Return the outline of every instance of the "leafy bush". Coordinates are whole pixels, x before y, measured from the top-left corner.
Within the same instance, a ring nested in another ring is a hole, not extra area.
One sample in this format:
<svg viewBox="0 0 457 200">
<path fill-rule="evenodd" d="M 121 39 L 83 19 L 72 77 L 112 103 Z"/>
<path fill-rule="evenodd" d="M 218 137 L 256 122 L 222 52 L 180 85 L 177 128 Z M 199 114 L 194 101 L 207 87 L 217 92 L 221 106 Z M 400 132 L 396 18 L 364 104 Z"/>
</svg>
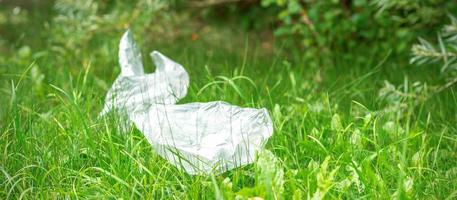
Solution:
<svg viewBox="0 0 457 200">
<path fill-rule="evenodd" d="M 419 38 L 419 44 L 413 45 L 412 50 L 413 57 L 409 60 L 413 64 L 423 65 L 429 63 L 442 63 L 441 72 L 446 78 L 451 78 L 446 84 L 438 88 L 436 92 L 440 92 L 452 86 L 457 83 L 457 20 L 454 16 L 450 16 L 451 23 L 443 28 L 442 32 L 438 34 L 437 38 L 438 42 L 438 45 L 435 45 L 422 38 Z"/>
<path fill-rule="evenodd" d="M 275 33 L 279 36 L 296 36 L 300 40 L 302 45 L 307 46 L 313 45 L 331 48 L 337 46 L 346 46 L 350 48 L 356 47 L 357 42 L 386 41 L 385 47 L 389 48 L 393 46 L 397 51 L 402 51 L 408 48 L 407 42 L 414 38 L 414 31 L 421 30 L 425 28 L 429 29 L 438 26 L 447 13 L 442 11 L 445 8 L 450 11 L 455 11 L 456 7 L 456 3 L 447 1 L 437 0 L 422 1 L 404 0 L 379 0 L 372 2 L 366 0 L 344 1 L 324 1 L 308 0 L 304 1 L 294 0 L 262 0 L 261 2 L 263 7 L 272 7 L 276 10 L 278 19 L 280 23 Z M 396 45 L 389 43 L 394 41 Z"/>
</svg>

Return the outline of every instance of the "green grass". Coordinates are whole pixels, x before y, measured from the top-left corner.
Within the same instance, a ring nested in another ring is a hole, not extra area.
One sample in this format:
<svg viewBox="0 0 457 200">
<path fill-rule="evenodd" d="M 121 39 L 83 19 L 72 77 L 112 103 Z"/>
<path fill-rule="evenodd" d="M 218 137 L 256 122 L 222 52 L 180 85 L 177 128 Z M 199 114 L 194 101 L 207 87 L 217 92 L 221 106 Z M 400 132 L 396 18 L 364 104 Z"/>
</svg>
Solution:
<svg viewBox="0 0 457 200">
<path fill-rule="evenodd" d="M 139 131 L 132 127 L 129 133 L 123 135 L 117 127 L 119 120 L 113 115 L 103 118 L 98 118 L 107 90 L 120 71 L 117 62 L 117 44 L 124 30 L 123 18 L 116 24 L 103 24 L 91 31 L 81 30 L 64 32 L 67 27 L 60 21 L 30 17 L 31 10 L 24 22 L 18 22 L 17 29 L 1 37 L 0 80 L 0 199 L 100 198 L 147 199 L 224 199 L 261 197 L 267 199 L 300 199 L 313 198 L 340 199 L 457 199 L 457 99 L 454 87 L 435 95 L 430 88 L 443 82 L 434 66 L 415 67 L 407 64 L 408 54 L 393 54 L 386 50 L 360 45 L 360 49 L 349 51 L 336 49 L 327 57 L 314 60 L 306 60 L 300 57 L 301 50 L 285 47 L 280 43 L 273 44 L 272 49 L 264 47 L 265 40 L 254 33 L 247 33 L 209 24 L 196 41 L 191 40 L 190 33 L 196 30 L 192 24 L 183 26 L 180 34 L 170 36 L 157 26 L 172 27 L 173 20 L 156 24 L 143 22 L 131 25 L 145 56 L 154 49 L 158 50 L 182 64 L 190 74 L 190 87 L 187 96 L 178 103 L 222 100 L 237 105 L 249 107 L 267 107 L 274 122 L 274 133 L 256 163 L 218 175 L 191 176 L 177 169 L 155 154 L 150 145 Z M 143 56 L 148 70 L 154 71 L 149 57 Z M 27 28 L 27 24 L 44 24 L 45 20 L 52 25 Z M 5 17 L 11 10 L 5 9 L 0 11 Z"/>
</svg>

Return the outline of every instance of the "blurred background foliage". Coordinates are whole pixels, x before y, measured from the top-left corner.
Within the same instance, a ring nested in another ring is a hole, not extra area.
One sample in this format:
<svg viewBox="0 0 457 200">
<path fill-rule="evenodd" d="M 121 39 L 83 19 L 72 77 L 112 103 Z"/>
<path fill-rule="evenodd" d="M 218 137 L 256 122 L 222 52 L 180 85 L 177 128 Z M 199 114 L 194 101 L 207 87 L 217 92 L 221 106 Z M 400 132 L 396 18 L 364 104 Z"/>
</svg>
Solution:
<svg viewBox="0 0 457 200">
<path fill-rule="evenodd" d="M 81 56 L 86 47 L 93 48 L 92 44 L 96 43 L 101 47 L 108 37 L 118 36 L 120 31 L 130 27 L 141 35 L 152 34 L 164 40 L 179 39 L 184 37 L 211 41 L 217 34 L 208 34 L 212 28 L 222 27 L 231 32 L 249 32 L 262 42 L 264 49 L 270 49 L 274 46 L 287 49 L 289 55 L 306 60 L 308 66 L 321 67 L 335 65 L 330 58 L 334 56 L 363 64 L 369 64 L 368 52 L 392 51 L 392 57 L 399 57 L 398 62 L 405 65 L 412 45 L 418 41 L 417 37 L 432 38 L 446 25 L 450 23 L 450 16 L 457 11 L 457 2 L 442 0 L 425 0 L 421 1 L 409 0 L 331 0 L 327 1 L 309 0 L 177 0 L 166 1 L 162 0 L 136 0 L 132 1 L 108 0 L 87 0 L 83 1 L 61 0 L 50 1 L 28 0 L 1 0 L 3 12 L 0 13 L 1 39 L 3 52 L 8 54 L 7 47 L 20 48 L 24 46 L 31 48 L 45 44 L 53 46 L 52 51 L 59 53 L 66 53 L 62 48 L 73 49 L 78 52 L 72 56 Z M 245 42 L 246 37 L 239 37 L 238 40 Z M 220 38 L 227 37 L 220 33 Z"/>
<path fill-rule="evenodd" d="M 28 0 L 2 0 L 0 10 L 0 48 L 2 63 L 6 63 L 5 59 L 16 61 L 19 66 L 29 64 L 32 60 L 49 65 L 60 66 L 51 71 L 47 70 L 41 72 L 65 75 L 69 71 L 73 74 L 77 74 L 81 67 L 90 63 L 95 66 L 106 65 L 113 66 L 114 70 L 103 68 L 95 68 L 97 84 L 105 90 L 108 84 L 102 80 L 113 79 L 118 72 L 116 55 L 117 39 L 126 28 L 131 28 L 141 38 L 140 45 L 145 45 L 145 49 L 160 48 L 164 51 L 181 52 L 178 56 L 189 57 L 185 52 L 197 53 L 191 49 L 206 49 L 200 54 L 216 59 L 237 59 L 245 54 L 247 49 L 253 49 L 253 56 L 278 55 L 284 57 L 283 64 L 294 69 L 308 69 L 318 89 L 321 83 L 330 85 L 339 81 L 346 82 L 350 80 L 338 76 L 338 72 L 346 70 L 352 65 L 359 75 L 371 70 L 387 56 L 387 61 L 382 71 L 386 78 L 395 83 L 402 83 L 405 75 L 417 77 L 416 81 L 420 81 L 452 86 L 456 82 L 454 66 L 456 33 L 455 22 L 452 14 L 457 12 L 457 5 L 456 1 L 436 0 L 415 1 L 411 0 L 332 0 L 328 1 L 308 0 L 176 0 L 169 1 L 159 0 L 135 0 L 131 1 L 113 0 L 87 0 L 83 1 L 61 0 L 50 1 Z M 43 75 L 46 82 L 53 82 L 49 78 L 56 77 Z M 7 73 L 8 67 L 2 66 L 0 72 Z M 426 64 L 430 67 L 410 67 Z"/>
</svg>

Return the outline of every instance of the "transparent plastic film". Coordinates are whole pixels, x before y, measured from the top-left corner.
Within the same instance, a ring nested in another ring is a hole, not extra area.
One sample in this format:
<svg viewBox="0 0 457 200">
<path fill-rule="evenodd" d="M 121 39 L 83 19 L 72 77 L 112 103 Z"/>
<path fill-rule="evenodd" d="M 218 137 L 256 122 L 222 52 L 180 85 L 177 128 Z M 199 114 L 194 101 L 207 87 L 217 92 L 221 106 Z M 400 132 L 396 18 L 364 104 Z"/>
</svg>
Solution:
<svg viewBox="0 0 457 200">
<path fill-rule="evenodd" d="M 150 54 L 156 67 L 156 72 L 149 74 L 144 74 L 144 71 L 140 52 L 134 41 L 129 30 L 122 37 L 119 47 L 119 61 L 121 68 L 121 73 L 114 82 L 111 88 L 108 92 L 105 99 L 105 105 L 101 113 L 101 116 L 114 109 L 122 113 L 129 113 L 141 108 L 156 104 L 173 104 L 186 95 L 189 82 L 189 76 L 183 67 L 165 56 L 159 52 L 154 51 Z"/>
<path fill-rule="evenodd" d="M 157 70 L 151 74 L 144 73 L 140 52 L 133 39 L 131 34 L 128 30 L 121 39 L 119 50 L 119 61 L 121 68 L 121 74 L 114 82 L 105 99 L 105 105 L 101 113 L 102 116 L 111 110 L 121 112 L 128 122 L 132 122 L 142 133 L 158 154 L 175 166 L 191 174 L 220 173 L 254 162 L 257 150 L 262 149 L 267 140 L 273 134 L 272 121 L 266 109 L 244 108 L 219 101 L 204 103 L 200 102 L 181 104 L 175 103 L 186 95 L 189 84 L 189 76 L 182 66 L 156 51 L 150 53 Z"/>
</svg>

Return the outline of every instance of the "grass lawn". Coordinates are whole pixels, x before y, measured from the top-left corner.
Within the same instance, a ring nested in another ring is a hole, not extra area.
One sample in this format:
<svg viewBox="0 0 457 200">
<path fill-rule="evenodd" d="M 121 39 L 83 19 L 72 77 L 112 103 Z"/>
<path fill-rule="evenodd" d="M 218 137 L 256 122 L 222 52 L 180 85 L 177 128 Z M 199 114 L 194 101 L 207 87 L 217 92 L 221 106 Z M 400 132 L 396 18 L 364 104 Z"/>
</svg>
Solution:
<svg viewBox="0 0 457 200">
<path fill-rule="evenodd" d="M 444 83 L 437 66 L 416 66 L 408 64 L 409 53 L 378 47 L 378 42 L 357 44 L 357 48 L 348 49 L 336 46 L 323 56 L 318 55 L 313 59 L 300 56 L 306 49 L 292 48 L 278 40 L 273 39 L 270 33 L 240 31 L 235 24 L 224 25 L 191 23 L 172 25 L 177 19 L 159 18 L 157 23 L 140 13 L 136 21 L 119 17 L 115 23 L 106 19 L 101 22 L 94 19 L 88 26 L 76 18 L 72 21 L 44 15 L 37 11 L 20 11 L 1 8 L 0 23 L 0 199 L 73 199 L 82 198 L 105 199 L 112 198 L 135 199 L 245 199 L 257 197 L 267 199 L 391 199 L 457 199 L 457 95 L 455 86 L 437 93 L 430 89 Z M 158 50 L 185 67 L 190 77 L 190 85 L 187 96 L 177 103 L 216 101 L 220 100 L 245 107 L 267 108 L 274 123 L 274 132 L 255 163 L 220 174 L 192 176 L 174 167 L 155 153 L 140 131 L 133 126 L 127 134 L 118 129 L 119 120 L 115 115 L 99 118 L 106 93 L 120 71 L 117 61 L 118 41 L 129 24 L 142 51 L 147 70 L 151 72 L 155 69 L 147 55 L 153 50 Z"/>
</svg>

